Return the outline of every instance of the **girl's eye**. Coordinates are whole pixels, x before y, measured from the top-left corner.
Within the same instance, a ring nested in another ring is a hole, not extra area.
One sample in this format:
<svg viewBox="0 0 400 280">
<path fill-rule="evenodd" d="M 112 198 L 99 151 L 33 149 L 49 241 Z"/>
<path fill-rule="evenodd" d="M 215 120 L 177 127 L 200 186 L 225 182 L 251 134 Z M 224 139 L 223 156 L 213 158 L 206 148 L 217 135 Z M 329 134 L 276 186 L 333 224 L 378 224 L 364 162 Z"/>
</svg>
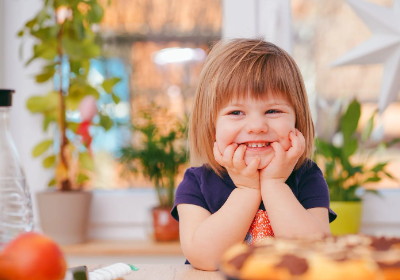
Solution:
<svg viewBox="0 0 400 280">
<path fill-rule="evenodd" d="M 266 114 L 276 114 L 281 113 L 281 111 L 276 109 L 271 109 L 269 110 L 268 111 L 267 109 Z"/>
<path fill-rule="evenodd" d="M 241 115 L 244 113 L 242 111 L 237 110 L 229 112 L 229 115 Z"/>
</svg>

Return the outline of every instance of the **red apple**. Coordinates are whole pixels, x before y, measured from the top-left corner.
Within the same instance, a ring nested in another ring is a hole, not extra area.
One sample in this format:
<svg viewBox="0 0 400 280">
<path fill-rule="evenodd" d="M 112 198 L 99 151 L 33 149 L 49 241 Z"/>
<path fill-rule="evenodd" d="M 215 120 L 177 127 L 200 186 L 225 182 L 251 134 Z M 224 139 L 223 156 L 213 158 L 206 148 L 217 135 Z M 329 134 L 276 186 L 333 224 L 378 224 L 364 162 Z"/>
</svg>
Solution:
<svg viewBox="0 0 400 280">
<path fill-rule="evenodd" d="M 63 254 L 58 244 L 48 237 L 42 234 L 32 232 L 21 234 L 7 244 L 0 254 L 0 280 L 63 280 L 66 272 L 66 262 Z"/>
</svg>

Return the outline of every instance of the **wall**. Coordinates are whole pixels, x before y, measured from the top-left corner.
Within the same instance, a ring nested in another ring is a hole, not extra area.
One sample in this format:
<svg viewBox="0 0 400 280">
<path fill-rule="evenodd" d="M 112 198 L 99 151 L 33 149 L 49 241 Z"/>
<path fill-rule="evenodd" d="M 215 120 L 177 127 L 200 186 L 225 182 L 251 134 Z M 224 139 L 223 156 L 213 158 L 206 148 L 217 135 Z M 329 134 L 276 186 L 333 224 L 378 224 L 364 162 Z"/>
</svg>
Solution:
<svg viewBox="0 0 400 280">
<path fill-rule="evenodd" d="M 366 234 L 394 236 L 400 237 L 400 203 L 399 205 L 400 197 L 400 188 L 392 188 L 390 189 L 381 189 L 378 194 L 366 193 L 363 198 L 363 205 L 362 220 L 361 231 Z"/>
<path fill-rule="evenodd" d="M 223 0 L 223 28 L 222 33 L 224 38 L 236 38 L 240 37 L 253 38 L 261 38 L 274 43 L 291 53 L 292 49 L 291 4 L 291 0 L 245 0 Z"/>
<path fill-rule="evenodd" d="M 21 59 L 19 53 L 22 41 L 16 35 L 18 31 L 28 19 L 32 17 L 38 9 L 42 1 L 38 0 L 0 0 L 1 4 L 0 15 L 0 38 L 2 59 L 0 65 L 0 87 L 5 88 L 11 88 L 16 90 L 13 99 L 13 105 L 11 113 L 10 125 L 12 134 L 18 150 L 20 154 L 21 162 L 26 174 L 27 182 L 33 194 L 37 191 L 44 189 L 50 177 L 50 173 L 42 168 L 40 160 L 33 159 L 31 155 L 32 147 L 41 140 L 43 139 L 40 117 L 31 114 L 25 107 L 26 101 L 30 95 L 39 93 L 47 90 L 47 86 L 41 86 L 35 83 L 32 75 L 37 72 L 41 64 L 37 63 L 25 68 L 24 62 Z M 22 50 L 25 59 L 30 57 L 31 51 L 32 40 L 25 40 Z M 36 218 L 36 209 L 35 200 L 33 200 Z"/>
<path fill-rule="evenodd" d="M 0 1 L 0 87 L 2 87 L 4 83 L 4 73 L 3 66 L 1 66 L 5 63 L 1 63 L 4 61 L 4 50 L 3 52 L 4 46 L 4 28 L 5 22 L 3 14 L 4 9 L 4 5 L 3 1 Z"/>
</svg>

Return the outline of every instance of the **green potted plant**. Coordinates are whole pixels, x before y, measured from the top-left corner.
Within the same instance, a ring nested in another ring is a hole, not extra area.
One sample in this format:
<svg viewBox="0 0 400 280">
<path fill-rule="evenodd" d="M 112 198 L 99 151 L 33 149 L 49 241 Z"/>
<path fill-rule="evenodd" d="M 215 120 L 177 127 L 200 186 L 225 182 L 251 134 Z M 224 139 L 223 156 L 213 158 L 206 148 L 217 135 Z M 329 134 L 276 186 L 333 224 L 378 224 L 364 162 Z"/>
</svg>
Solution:
<svg viewBox="0 0 400 280">
<path fill-rule="evenodd" d="M 89 128 L 94 125 L 108 130 L 113 124 L 110 117 L 97 107 L 97 101 L 101 94 L 110 94 L 114 101 L 118 103 L 118 98 L 112 91 L 119 78 L 106 79 L 100 84 L 95 85 L 89 82 L 89 73 L 92 59 L 99 57 L 101 53 L 101 47 L 94 30 L 103 18 L 103 9 L 97 0 L 43 0 L 43 4 L 34 17 L 25 23 L 18 36 L 23 37 L 28 36 L 34 39 L 32 56 L 26 61 L 27 66 L 34 61 L 40 61 L 42 66 L 41 71 L 34 76 L 37 83 L 52 83 L 52 89 L 48 92 L 30 97 L 27 101 L 27 107 L 32 113 L 43 115 L 43 130 L 52 135 L 35 146 L 32 153 L 34 157 L 43 157 L 42 163 L 44 167 L 54 169 L 54 178 L 49 182 L 49 186 L 55 186 L 56 191 L 38 193 L 38 200 L 39 212 L 42 229 L 62 244 L 79 242 L 85 238 L 85 229 L 78 229 L 76 237 L 72 231 L 74 221 L 85 228 L 88 223 L 88 212 L 92 193 L 81 191 L 85 183 L 89 180 L 94 167 L 93 160 L 90 148 L 91 138 Z M 61 218 L 62 205 L 66 205 L 66 212 L 74 216 L 65 219 Z M 85 210 L 87 214 L 73 213 L 73 210 Z M 73 113 L 79 113 L 80 118 L 67 117 Z M 48 198 L 50 205 L 42 206 Z M 78 202 L 82 202 L 82 206 L 78 206 Z M 57 209 L 51 210 L 51 205 Z M 56 221 L 62 222 L 57 226 Z M 55 236 L 59 233 L 63 236 Z"/>
<path fill-rule="evenodd" d="M 138 140 L 134 143 L 125 147 L 120 150 L 120 160 L 124 168 L 124 174 L 130 176 L 140 174 L 146 178 L 154 185 L 158 200 L 158 205 L 152 209 L 154 232 L 154 238 L 158 241 L 162 241 L 177 240 L 179 236 L 178 223 L 171 217 L 170 212 L 174 202 L 174 196 L 176 185 L 176 179 L 183 166 L 188 162 L 186 143 L 186 121 L 168 114 L 166 110 L 153 105 L 143 109 L 138 113 L 138 117 L 134 123 L 133 127 L 134 137 Z"/>
<path fill-rule="evenodd" d="M 316 149 L 314 154 L 314 158 L 321 168 L 329 188 L 332 209 L 338 214 L 338 219 L 331 224 L 331 230 L 333 234 L 357 233 L 360 227 L 362 206 L 361 204 L 360 187 L 369 192 L 377 192 L 374 190 L 365 188 L 368 184 L 378 182 L 385 178 L 395 179 L 387 169 L 388 161 L 379 161 L 373 158 L 374 152 L 384 149 L 399 141 L 396 139 L 388 143 L 383 142 L 373 145 L 371 138 L 374 127 L 375 113 L 369 118 L 361 134 L 357 133 L 361 112 L 361 105 L 355 98 L 345 109 L 343 113 L 339 115 L 339 124 L 335 134 L 336 141 L 332 140 L 325 140 L 320 137 L 316 137 Z"/>
</svg>

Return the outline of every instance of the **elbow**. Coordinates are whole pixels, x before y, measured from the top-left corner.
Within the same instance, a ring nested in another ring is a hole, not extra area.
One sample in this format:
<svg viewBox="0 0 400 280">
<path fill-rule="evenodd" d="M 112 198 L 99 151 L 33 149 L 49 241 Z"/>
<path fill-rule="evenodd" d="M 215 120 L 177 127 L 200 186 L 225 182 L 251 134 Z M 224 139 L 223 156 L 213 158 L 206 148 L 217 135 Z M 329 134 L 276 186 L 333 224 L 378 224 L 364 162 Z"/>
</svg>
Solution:
<svg viewBox="0 0 400 280">
<path fill-rule="evenodd" d="M 220 255 L 206 244 L 200 243 L 202 244 L 197 244 L 193 242 L 189 244 L 182 244 L 182 250 L 184 255 L 193 267 L 199 270 L 208 271 L 214 271 L 218 270 L 218 266 L 220 259 Z"/>
<path fill-rule="evenodd" d="M 199 263 L 191 263 L 194 268 L 199 270 L 206 271 L 214 271 L 218 270 L 217 266 L 211 265 L 213 264 Z"/>
<path fill-rule="evenodd" d="M 194 255 L 188 255 L 186 256 L 191 265 L 195 268 L 199 270 L 208 271 L 214 271 L 218 270 L 218 261 L 208 255 L 209 256 L 202 256 L 198 254 Z"/>
</svg>

